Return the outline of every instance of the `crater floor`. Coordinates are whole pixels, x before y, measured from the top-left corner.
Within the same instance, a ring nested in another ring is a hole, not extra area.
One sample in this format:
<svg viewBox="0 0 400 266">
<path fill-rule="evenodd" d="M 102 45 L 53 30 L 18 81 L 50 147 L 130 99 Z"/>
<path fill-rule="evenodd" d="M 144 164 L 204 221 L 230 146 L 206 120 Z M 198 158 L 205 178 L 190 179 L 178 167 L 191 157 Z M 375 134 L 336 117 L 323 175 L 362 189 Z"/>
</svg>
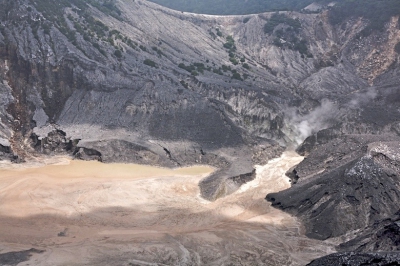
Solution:
<svg viewBox="0 0 400 266">
<path fill-rule="evenodd" d="M 299 163 L 303 158 L 292 152 L 285 152 L 280 158 L 272 160 L 266 166 L 257 166 L 257 177 L 232 195 L 210 202 L 203 200 L 199 195 L 198 182 L 215 169 L 205 166 L 197 166 L 172 170 L 138 165 L 120 164 L 102 164 L 97 162 L 71 161 L 64 158 L 54 160 L 43 166 L 25 166 L 19 169 L 2 163 L 0 171 L 0 261 L 5 253 L 34 249 L 26 259 L 18 265 L 237 265 L 303 265 L 315 258 L 334 252 L 333 244 L 306 238 L 299 222 L 293 217 L 272 207 L 264 198 L 266 194 L 282 190 L 291 186 L 284 174 L 289 168 Z"/>
</svg>

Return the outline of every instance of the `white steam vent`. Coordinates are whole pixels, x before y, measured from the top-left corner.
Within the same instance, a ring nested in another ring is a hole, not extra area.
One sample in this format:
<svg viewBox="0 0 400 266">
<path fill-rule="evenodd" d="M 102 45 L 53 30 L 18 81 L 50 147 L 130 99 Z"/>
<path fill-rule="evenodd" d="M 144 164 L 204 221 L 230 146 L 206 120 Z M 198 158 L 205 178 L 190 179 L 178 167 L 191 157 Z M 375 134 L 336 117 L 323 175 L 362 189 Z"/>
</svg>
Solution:
<svg viewBox="0 0 400 266">
<path fill-rule="evenodd" d="M 294 143 L 298 145 L 302 143 L 307 137 L 318 131 L 326 128 L 330 126 L 332 121 L 338 114 L 338 109 L 337 105 L 333 102 L 324 98 L 319 106 L 308 114 L 302 115 L 298 113 L 297 109 L 293 108 L 288 108 L 285 114 L 288 118 L 287 122 L 288 126 L 288 132 L 285 132 L 288 136 Z"/>
</svg>

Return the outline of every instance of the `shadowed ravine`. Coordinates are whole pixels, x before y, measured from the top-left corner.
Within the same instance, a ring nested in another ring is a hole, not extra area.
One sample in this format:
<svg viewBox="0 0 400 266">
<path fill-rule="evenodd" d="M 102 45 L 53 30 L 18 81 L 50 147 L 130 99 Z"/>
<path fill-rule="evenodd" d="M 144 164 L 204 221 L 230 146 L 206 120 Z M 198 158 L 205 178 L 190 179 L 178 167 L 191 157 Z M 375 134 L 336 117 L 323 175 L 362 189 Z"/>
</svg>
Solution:
<svg viewBox="0 0 400 266">
<path fill-rule="evenodd" d="M 285 171 L 301 161 L 301 157 L 292 152 L 285 152 L 282 157 L 271 161 L 265 166 L 257 167 L 257 178 L 233 194 L 212 203 L 199 198 L 198 182 L 213 170 L 207 167 L 198 167 L 174 170 L 130 165 L 103 164 L 91 162 L 72 161 L 66 165 L 49 165 L 39 168 L 1 169 L 0 242 L 0 253 L 28 250 L 34 248 L 45 252 L 32 252 L 30 260 L 18 265 L 140 265 L 149 265 L 154 262 L 160 265 L 251 265 L 301 265 L 333 251 L 332 245 L 325 242 L 309 239 L 304 236 L 299 222 L 288 214 L 273 208 L 264 198 L 268 193 L 289 187 L 288 179 L 284 175 Z"/>
</svg>

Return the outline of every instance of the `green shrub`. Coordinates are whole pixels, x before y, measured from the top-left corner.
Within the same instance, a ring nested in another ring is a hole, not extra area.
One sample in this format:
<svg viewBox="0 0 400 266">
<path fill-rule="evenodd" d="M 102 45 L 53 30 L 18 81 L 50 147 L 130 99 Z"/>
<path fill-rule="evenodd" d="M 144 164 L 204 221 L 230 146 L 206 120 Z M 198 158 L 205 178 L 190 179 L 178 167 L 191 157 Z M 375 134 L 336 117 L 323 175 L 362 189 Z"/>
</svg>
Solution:
<svg viewBox="0 0 400 266">
<path fill-rule="evenodd" d="M 93 42 L 95 43 L 92 43 L 93 47 L 97 49 L 101 54 L 107 57 L 107 53 L 103 50 L 102 50 L 100 46 L 97 42 Z"/>
<path fill-rule="evenodd" d="M 229 58 L 230 62 L 232 62 L 232 64 L 237 65 L 238 63 L 237 59 L 232 57 Z"/>
<path fill-rule="evenodd" d="M 195 70 L 195 67 L 191 65 L 190 66 L 186 66 L 184 63 L 180 63 L 178 66 L 178 67 L 183 69 L 190 73 Z"/>
<path fill-rule="evenodd" d="M 223 71 L 222 73 L 221 68 L 216 69 L 215 67 L 213 70 L 213 73 L 220 74 L 218 75 L 223 75 Z"/>
<path fill-rule="evenodd" d="M 243 80 L 240 74 L 236 72 L 232 74 L 232 79 Z"/>
<path fill-rule="evenodd" d="M 400 42 L 396 44 L 395 46 L 395 50 L 399 55 L 400 53 Z"/>
<path fill-rule="evenodd" d="M 183 63 L 181 63 L 177 66 L 185 70 L 193 75 L 194 71 L 193 73 L 194 70 L 197 74 L 198 76 L 198 73 L 204 73 L 204 70 L 211 70 L 211 68 L 205 68 L 205 65 L 202 63 L 194 63 L 188 66 L 187 66 Z"/>
<path fill-rule="evenodd" d="M 276 13 L 274 13 L 264 26 L 264 32 L 268 34 L 270 34 L 274 31 L 275 27 L 279 25 L 280 24 L 285 24 L 293 29 L 297 32 L 298 32 L 301 27 L 301 22 L 297 19 L 293 19 L 288 17 L 284 14 Z"/>
<path fill-rule="evenodd" d="M 118 58 L 122 58 L 122 52 L 119 50 L 115 50 L 114 55 Z"/>
<path fill-rule="evenodd" d="M 232 36 L 227 36 L 226 39 L 226 44 L 225 42 L 223 46 L 228 49 L 232 49 L 235 48 L 235 44 L 234 40 Z"/>
<path fill-rule="evenodd" d="M 213 32 L 210 30 L 208 31 L 211 36 L 214 40 L 217 38 L 217 35 Z"/>
<path fill-rule="evenodd" d="M 232 49 L 234 47 L 234 43 L 232 43 L 226 42 L 228 43 L 224 43 L 223 46 L 224 48 L 228 49 Z"/>
<path fill-rule="evenodd" d="M 223 65 L 221 66 L 223 71 L 225 72 L 229 70 L 230 71 L 231 71 L 231 67 L 229 66 Z"/>
<path fill-rule="evenodd" d="M 188 83 L 187 83 L 183 80 L 181 80 L 180 83 L 184 88 L 188 89 L 189 85 L 188 87 Z"/>
<path fill-rule="evenodd" d="M 151 67 L 158 68 L 155 62 L 149 59 L 145 59 L 143 62 L 144 64 L 150 66 Z"/>
<path fill-rule="evenodd" d="M 216 28 L 217 36 L 222 37 L 222 33 L 219 28 Z"/>
</svg>

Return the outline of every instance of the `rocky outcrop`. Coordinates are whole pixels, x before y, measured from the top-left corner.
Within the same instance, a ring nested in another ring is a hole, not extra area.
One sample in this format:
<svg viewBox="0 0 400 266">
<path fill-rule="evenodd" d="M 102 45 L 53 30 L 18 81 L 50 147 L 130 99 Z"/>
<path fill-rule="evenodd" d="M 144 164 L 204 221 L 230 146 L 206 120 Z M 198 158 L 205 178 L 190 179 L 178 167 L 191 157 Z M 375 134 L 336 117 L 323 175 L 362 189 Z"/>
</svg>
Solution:
<svg viewBox="0 0 400 266">
<path fill-rule="evenodd" d="M 72 140 L 66 137 L 66 133 L 61 130 L 53 130 L 47 134 L 47 136 L 43 138 L 39 137 L 34 133 L 30 136 L 33 148 L 38 152 L 45 154 L 53 154 L 62 153 L 66 151 L 70 152 L 74 151 L 79 141 L 80 140 Z"/>
<path fill-rule="evenodd" d="M 397 126 L 400 116 L 398 108 L 398 89 L 393 85 L 384 89 L 377 88 L 364 90 L 364 92 L 353 95 L 348 99 L 339 98 L 335 125 L 311 135 L 297 148 L 298 152 L 306 157 L 302 162 L 287 173 L 292 181 L 292 187 L 285 191 L 267 195 L 266 199 L 274 206 L 300 217 L 304 223 L 308 237 L 320 239 L 335 238 L 338 243 L 345 242 L 337 246 L 338 251 L 343 252 L 355 251 L 352 253 L 339 253 L 313 261 L 310 265 L 360 265 L 364 264 L 383 265 L 396 262 L 398 254 L 394 253 L 388 257 L 380 252 L 398 251 L 396 234 L 399 193 L 400 170 L 399 166 L 400 142 Z"/>
<path fill-rule="evenodd" d="M 222 149 L 217 154 L 229 154 L 233 157 L 226 157 L 226 164 L 215 165 L 215 162 L 210 161 L 209 163 L 219 168 L 220 169 L 208 177 L 202 180 L 199 184 L 201 196 L 206 199 L 211 200 L 226 196 L 234 192 L 240 188 L 240 186 L 254 179 L 255 175 L 254 164 L 265 162 L 267 160 L 278 157 L 283 152 L 285 148 L 276 144 L 272 145 L 270 143 L 261 141 L 258 143 L 253 143 L 253 149 L 249 149 L 245 147 L 238 148 L 234 150 Z"/>
<path fill-rule="evenodd" d="M 355 252 L 362 253 L 382 251 L 393 252 L 400 252 L 400 242 L 399 235 L 400 231 L 399 222 L 399 212 L 396 212 L 393 216 L 376 222 L 364 230 L 360 233 L 354 238 L 348 241 L 343 243 L 338 246 L 338 250 L 346 251 L 351 250 Z"/>
<path fill-rule="evenodd" d="M 4 146 L 0 144 L 0 159 L 2 160 L 11 159 L 12 157 L 12 152 L 10 147 L 8 146 Z"/>
<path fill-rule="evenodd" d="M 398 89 L 388 88 L 384 91 L 376 90 L 353 96 L 353 99 L 345 99 L 338 104 L 351 107 L 346 109 L 346 113 L 341 113 L 340 108 L 337 114 L 339 118 L 334 126 L 318 132 L 307 138 L 297 150 L 306 157 L 303 161 L 288 173 L 292 180 L 292 187 L 288 190 L 266 196 L 267 200 L 271 201 L 272 205 L 294 214 L 302 218 L 305 224 L 308 236 L 320 239 L 342 236 L 353 230 L 363 230 L 377 222 L 393 216 L 398 209 L 400 169 L 399 165 L 400 155 L 400 140 L 396 128 L 400 117 L 400 113 L 397 108 Z M 369 102 L 367 98 L 375 100 Z"/>
<path fill-rule="evenodd" d="M 92 149 L 84 148 L 76 148 L 74 152 L 73 153 L 74 158 L 81 160 L 96 160 L 101 162 L 102 160 L 102 154 L 96 150 Z"/>
<path fill-rule="evenodd" d="M 275 194 L 270 194 L 266 197 L 274 206 L 290 212 L 299 216 L 304 220 L 308 236 L 313 238 L 322 239 L 343 235 L 350 231 L 364 228 L 386 217 L 392 216 L 397 210 L 396 206 L 400 196 L 398 184 L 400 180 L 400 176 L 391 169 L 387 169 L 380 163 L 376 157 L 363 156 L 340 167 L 335 167 L 332 171 L 328 171 L 304 182 L 300 182 L 301 178 L 291 189 Z"/>
<path fill-rule="evenodd" d="M 325 265 L 340 266 L 344 265 L 349 266 L 374 265 L 400 265 L 400 253 L 389 253 L 391 252 L 383 253 L 360 253 L 350 252 L 348 253 L 337 253 L 326 256 L 312 261 L 312 262 L 306 265 L 311 266 L 321 266 Z"/>
<path fill-rule="evenodd" d="M 31 256 L 37 253 L 42 253 L 45 251 L 43 250 L 39 250 L 34 248 L 30 248 L 32 249 L 21 251 L 9 252 L 0 254 L 0 264 L 2 265 L 6 265 L 13 266 L 29 260 Z"/>
</svg>

